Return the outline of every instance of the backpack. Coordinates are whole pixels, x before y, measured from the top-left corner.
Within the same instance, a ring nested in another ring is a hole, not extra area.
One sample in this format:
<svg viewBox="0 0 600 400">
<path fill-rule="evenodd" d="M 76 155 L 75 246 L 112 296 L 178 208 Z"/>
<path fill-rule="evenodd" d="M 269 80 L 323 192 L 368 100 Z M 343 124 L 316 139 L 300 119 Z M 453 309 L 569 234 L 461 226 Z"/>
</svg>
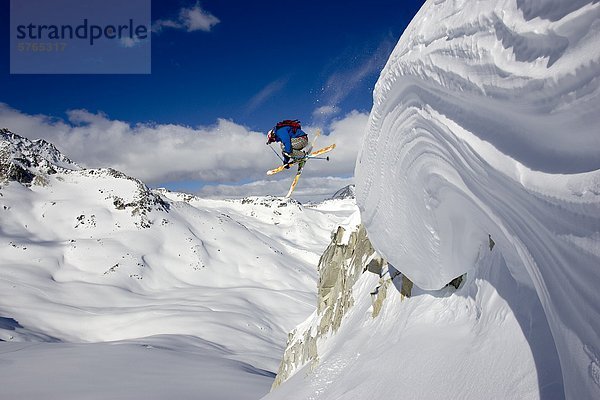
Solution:
<svg viewBox="0 0 600 400">
<path fill-rule="evenodd" d="M 282 127 L 283 127 L 287 126 L 291 128 L 292 132 L 295 134 L 298 129 L 301 129 L 301 124 L 299 120 L 284 120 L 282 121 L 277 123 L 276 128 L 276 130 Z"/>
</svg>

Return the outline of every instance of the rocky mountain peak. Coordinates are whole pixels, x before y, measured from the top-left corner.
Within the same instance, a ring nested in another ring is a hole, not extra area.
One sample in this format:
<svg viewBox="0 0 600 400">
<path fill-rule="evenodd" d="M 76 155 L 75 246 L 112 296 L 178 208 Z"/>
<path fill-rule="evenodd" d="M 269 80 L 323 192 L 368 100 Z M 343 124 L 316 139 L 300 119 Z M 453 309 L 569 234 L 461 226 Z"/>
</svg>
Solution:
<svg viewBox="0 0 600 400">
<path fill-rule="evenodd" d="M 17 181 L 24 184 L 29 184 L 34 180 L 36 176 L 42 176 L 70 170 L 80 170 L 81 167 L 64 155 L 52 144 L 42 139 L 31 140 L 14 133 L 5 128 L 0 128 L 0 180 L 8 180 Z"/>
<path fill-rule="evenodd" d="M 330 199 L 332 200 L 339 199 L 353 199 L 356 197 L 355 194 L 355 186 L 356 185 L 352 184 L 344 187 L 340 189 L 336 192 L 334 194 Z"/>
</svg>

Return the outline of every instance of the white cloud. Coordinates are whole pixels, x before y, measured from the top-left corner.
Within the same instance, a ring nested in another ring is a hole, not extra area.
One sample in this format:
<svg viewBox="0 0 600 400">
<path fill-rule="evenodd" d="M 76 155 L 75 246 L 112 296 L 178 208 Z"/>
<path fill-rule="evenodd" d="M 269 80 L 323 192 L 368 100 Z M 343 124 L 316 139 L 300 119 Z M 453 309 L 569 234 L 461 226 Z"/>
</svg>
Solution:
<svg viewBox="0 0 600 400">
<path fill-rule="evenodd" d="M 152 26 L 152 31 L 154 32 L 158 32 L 162 30 L 164 28 L 168 28 L 181 29 L 185 26 L 180 22 L 172 20 L 165 20 L 159 19 L 154 22 Z"/>
<path fill-rule="evenodd" d="M 215 125 L 195 128 L 172 124 L 156 124 L 148 123 L 132 125 L 123 121 L 113 120 L 101 113 L 94 114 L 84 110 L 72 110 L 67 113 L 68 121 L 57 120 L 41 115 L 28 115 L 0 103 L 0 125 L 29 138 L 43 138 L 53 143 L 66 155 L 83 166 L 90 167 L 112 167 L 144 180 L 149 183 L 188 180 L 217 181 L 227 182 L 263 177 L 265 171 L 278 162 L 274 156 L 265 156 L 269 150 L 265 146 L 264 133 L 248 131 L 245 127 L 220 118 Z"/>
<path fill-rule="evenodd" d="M 352 111 L 344 116 L 333 120 L 328 126 L 327 134 L 318 139 L 315 148 L 323 147 L 332 143 L 336 143 L 336 148 L 329 153 L 330 161 L 315 160 L 311 162 L 310 168 L 307 168 L 304 174 L 310 176 L 353 176 L 355 163 L 369 117 L 367 113 Z M 314 129 L 307 128 L 312 132 Z"/>
<path fill-rule="evenodd" d="M 0 126 L 32 139 L 43 138 L 53 143 L 66 155 L 81 165 L 87 167 L 112 167 L 151 184 L 184 181 L 195 181 L 229 183 L 265 180 L 265 172 L 280 163 L 266 146 L 264 133 L 251 131 L 243 126 L 226 119 L 220 119 L 212 126 L 191 127 L 173 124 L 142 123 L 133 125 L 126 122 L 112 119 L 102 113 L 91 113 L 85 110 L 72 110 L 67 113 L 68 119 L 65 121 L 43 115 L 28 115 L 0 102 Z M 330 134 L 320 137 L 315 147 L 319 148 L 335 142 L 338 147 L 330 153 L 331 161 L 312 160 L 305 170 L 302 180 L 317 177 L 353 177 L 356 157 L 368 119 L 367 114 L 354 111 L 341 118 L 335 120 L 327 127 Z M 285 179 L 284 186 L 289 185 L 290 172 L 286 171 L 274 176 L 270 182 L 277 186 L 276 180 Z M 314 133 L 315 127 L 306 127 L 307 132 Z"/>
<path fill-rule="evenodd" d="M 214 26 L 220 22 L 220 20 L 209 12 L 202 9 L 197 2 L 196 5 L 189 8 L 182 8 L 179 13 L 177 21 L 169 19 L 165 20 L 158 20 L 153 23 L 153 32 L 158 32 L 165 28 L 184 29 L 190 32 L 199 30 L 209 32 L 212 28 Z"/>
<path fill-rule="evenodd" d="M 246 113 L 251 113 L 259 107 L 272 96 L 283 89 L 289 81 L 289 77 L 285 77 L 276 80 L 268 84 L 249 100 L 246 106 Z"/>
<path fill-rule="evenodd" d="M 214 25 L 218 24 L 220 20 L 210 13 L 204 10 L 197 4 L 194 7 L 186 9 L 185 8 L 180 11 L 179 19 L 182 21 L 188 32 L 199 30 L 205 31 L 207 32 L 211 30 Z"/>
<path fill-rule="evenodd" d="M 125 37 L 120 39 L 120 43 L 123 47 L 130 48 L 131 48 L 141 43 L 141 39 L 140 41 L 137 37 L 135 38 Z"/>
</svg>

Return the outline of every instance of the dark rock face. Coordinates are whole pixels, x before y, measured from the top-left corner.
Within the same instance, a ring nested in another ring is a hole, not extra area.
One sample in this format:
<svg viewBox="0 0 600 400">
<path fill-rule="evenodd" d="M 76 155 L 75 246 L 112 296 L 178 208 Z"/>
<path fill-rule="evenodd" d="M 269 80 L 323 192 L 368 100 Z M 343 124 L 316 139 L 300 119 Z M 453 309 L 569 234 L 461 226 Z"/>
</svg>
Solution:
<svg viewBox="0 0 600 400">
<path fill-rule="evenodd" d="M 25 185 L 33 184 L 36 177 L 41 177 L 40 182 L 44 181 L 43 177 L 46 175 L 51 175 L 60 171 L 79 170 L 80 167 L 64 155 L 53 145 L 45 140 L 39 139 L 33 141 L 18 135 L 4 128 L 0 129 L 0 181 L 15 181 Z"/>
<path fill-rule="evenodd" d="M 350 184 L 352 185 L 348 185 L 334 193 L 334 195 L 330 198 L 331 200 L 338 199 L 355 199 L 355 184 Z"/>
<path fill-rule="evenodd" d="M 5 162 L 0 158 L 0 180 L 16 181 L 23 184 L 27 185 L 31 183 L 36 176 L 28 170 L 15 163 Z"/>
</svg>

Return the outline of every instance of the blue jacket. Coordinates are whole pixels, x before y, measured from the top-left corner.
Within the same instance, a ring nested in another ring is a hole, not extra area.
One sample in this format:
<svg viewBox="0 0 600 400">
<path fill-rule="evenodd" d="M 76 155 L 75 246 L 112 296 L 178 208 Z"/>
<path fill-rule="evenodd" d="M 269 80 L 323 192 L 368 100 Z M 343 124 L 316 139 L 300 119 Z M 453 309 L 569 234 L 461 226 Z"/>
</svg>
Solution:
<svg viewBox="0 0 600 400">
<path fill-rule="evenodd" d="M 293 133 L 292 128 L 288 126 L 283 126 L 275 131 L 276 141 L 283 143 L 284 147 L 284 151 L 289 154 L 293 153 L 292 152 L 292 148 L 291 139 L 296 138 L 308 135 L 301 129 L 297 129 L 295 133 Z"/>
</svg>

